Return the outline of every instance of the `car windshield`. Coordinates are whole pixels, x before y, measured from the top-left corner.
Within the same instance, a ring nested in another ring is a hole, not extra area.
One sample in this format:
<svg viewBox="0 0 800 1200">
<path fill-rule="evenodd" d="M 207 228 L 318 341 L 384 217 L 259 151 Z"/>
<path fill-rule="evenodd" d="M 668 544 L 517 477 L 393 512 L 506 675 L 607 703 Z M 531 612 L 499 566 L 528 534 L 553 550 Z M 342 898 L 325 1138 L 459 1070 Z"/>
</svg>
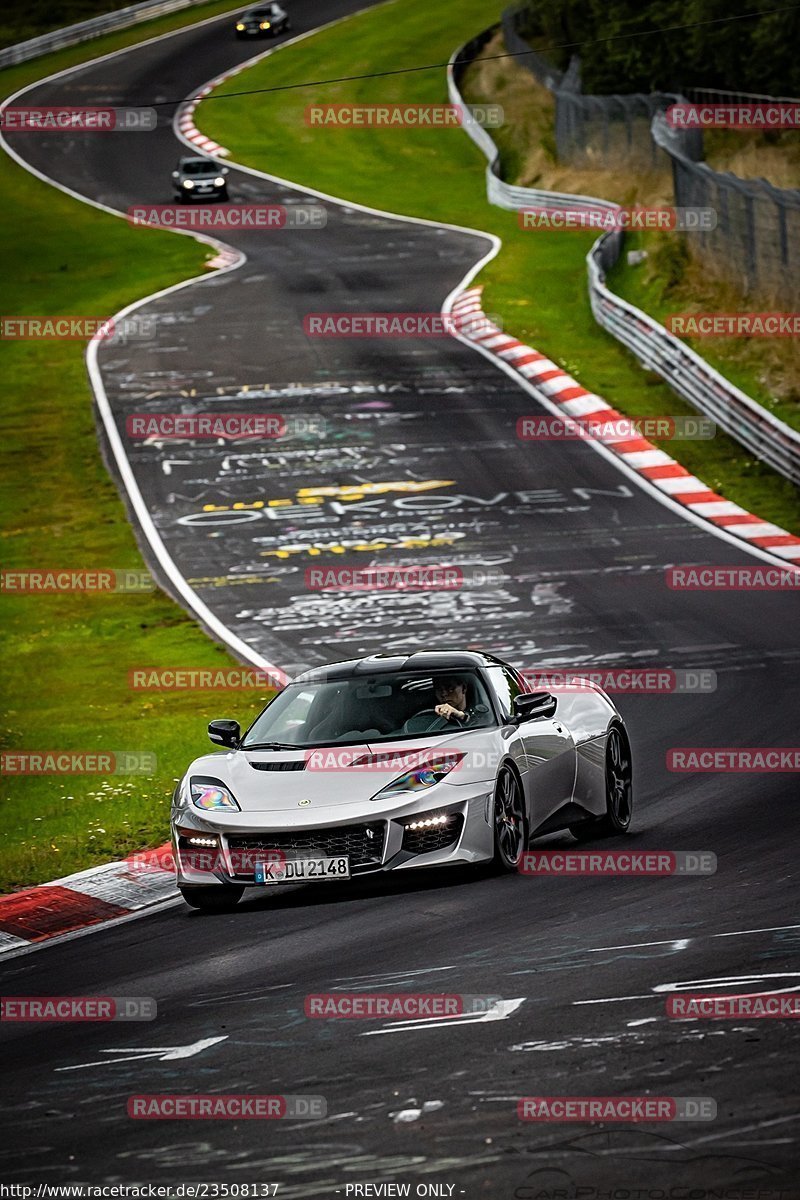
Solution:
<svg viewBox="0 0 800 1200">
<path fill-rule="evenodd" d="M 216 174 L 219 169 L 215 163 L 196 160 L 184 163 L 182 169 L 184 174 L 189 175 L 211 175 Z"/>
<path fill-rule="evenodd" d="M 323 745 L 369 743 L 493 726 L 496 722 L 483 681 L 476 671 L 455 670 L 432 673 L 402 672 L 359 676 L 340 680 L 289 684 L 262 712 L 244 738 L 241 748 L 249 749 L 274 743 L 301 748 Z M 464 716 L 450 719 L 436 715 L 435 706 L 446 703 Z"/>
</svg>

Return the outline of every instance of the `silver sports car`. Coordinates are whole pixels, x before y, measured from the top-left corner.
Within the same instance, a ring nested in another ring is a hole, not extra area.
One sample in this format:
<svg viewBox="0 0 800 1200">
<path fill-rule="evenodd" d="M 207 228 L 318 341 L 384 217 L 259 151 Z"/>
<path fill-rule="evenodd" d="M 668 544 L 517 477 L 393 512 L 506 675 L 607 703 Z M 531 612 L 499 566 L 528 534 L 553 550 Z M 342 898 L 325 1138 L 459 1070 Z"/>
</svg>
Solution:
<svg viewBox="0 0 800 1200">
<path fill-rule="evenodd" d="M 567 828 L 579 838 L 627 831 L 633 808 L 631 748 L 623 720 L 606 694 L 590 681 L 570 676 L 547 690 L 530 691 L 522 674 L 490 654 L 477 652 L 424 651 L 407 654 L 377 655 L 307 671 L 277 694 L 243 735 L 236 720 L 211 721 L 208 736 L 226 751 L 197 758 L 188 768 L 173 797 L 171 824 L 179 890 L 191 906 L 219 910 L 237 902 L 245 887 L 347 879 L 370 873 L 493 861 L 499 870 L 516 871 L 532 837 Z"/>
</svg>

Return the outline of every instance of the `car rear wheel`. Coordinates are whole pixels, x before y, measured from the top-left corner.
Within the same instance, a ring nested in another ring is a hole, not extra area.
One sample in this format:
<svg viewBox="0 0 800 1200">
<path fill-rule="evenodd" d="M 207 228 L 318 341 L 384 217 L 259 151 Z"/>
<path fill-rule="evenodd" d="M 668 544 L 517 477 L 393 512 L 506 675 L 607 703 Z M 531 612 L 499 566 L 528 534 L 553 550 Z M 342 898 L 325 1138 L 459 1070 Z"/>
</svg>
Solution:
<svg viewBox="0 0 800 1200">
<path fill-rule="evenodd" d="M 570 827 L 570 832 L 580 841 L 627 832 L 630 826 L 633 812 L 632 761 L 630 747 L 624 732 L 617 726 L 613 726 L 607 736 L 605 761 L 606 811 L 604 815 Z"/>
<path fill-rule="evenodd" d="M 493 809 L 494 849 L 494 864 L 497 869 L 504 872 L 516 871 L 526 848 L 528 834 L 524 800 L 521 786 L 514 772 L 510 768 L 506 767 L 500 770 L 495 791 Z"/>
<path fill-rule="evenodd" d="M 184 899 L 191 907 L 210 912 L 222 912 L 231 910 L 235 907 L 242 895 L 244 887 L 235 885 L 189 885 L 183 886 L 179 885 L 179 889 Z"/>
</svg>

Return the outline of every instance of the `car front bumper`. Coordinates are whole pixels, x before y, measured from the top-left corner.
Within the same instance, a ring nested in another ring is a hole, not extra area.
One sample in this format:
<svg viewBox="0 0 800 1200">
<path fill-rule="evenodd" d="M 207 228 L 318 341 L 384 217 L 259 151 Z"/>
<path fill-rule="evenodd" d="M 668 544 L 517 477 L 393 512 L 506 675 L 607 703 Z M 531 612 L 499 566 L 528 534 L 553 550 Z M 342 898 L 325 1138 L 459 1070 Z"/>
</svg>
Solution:
<svg viewBox="0 0 800 1200">
<path fill-rule="evenodd" d="M 278 824 L 259 823 L 257 814 L 237 813 L 234 820 L 227 814 L 215 820 L 188 805 L 173 811 L 171 827 L 178 883 L 187 885 L 232 884 L 255 886 L 255 865 L 278 853 L 288 858 L 349 857 L 352 877 L 398 870 L 482 862 L 491 859 L 494 851 L 491 810 L 492 784 L 446 787 L 423 808 L 419 801 L 376 813 L 359 806 L 357 814 L 344 819 L 316 820 Z M 411 830 L 406 826 L 440 814 L 448 815 L 447 824 Z M 208 839 L 209 845 L 193 846 L 189 838 Z"/>
</svg>

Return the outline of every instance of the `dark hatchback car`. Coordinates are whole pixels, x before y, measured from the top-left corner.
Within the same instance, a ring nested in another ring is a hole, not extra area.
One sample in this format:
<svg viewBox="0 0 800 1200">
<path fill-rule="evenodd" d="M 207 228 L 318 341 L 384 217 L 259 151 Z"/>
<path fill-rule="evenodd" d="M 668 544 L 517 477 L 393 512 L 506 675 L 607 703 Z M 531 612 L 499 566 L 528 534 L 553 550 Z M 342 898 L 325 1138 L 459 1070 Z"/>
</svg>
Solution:
<svg viewBox="0 0 800 1200">
<path fill-rule="evenodd" d="M 235 26 L 237 38 L 262 37 L 266 36 L 274 37 L 291 29 L 288 13 L 278 3 L 271 3 L 262 5 L 246 12 L 237 19 Z"/>
<path fill-rule="evenodd" d="M 228 200 L 227 179 L 228 169 L 208 159 L 200 157 L 186 156 L 179 159 L 177 168 L 172 172 L 173 187 L 176 198 L 184 200 L 203 199 Z"/>
</svg>

